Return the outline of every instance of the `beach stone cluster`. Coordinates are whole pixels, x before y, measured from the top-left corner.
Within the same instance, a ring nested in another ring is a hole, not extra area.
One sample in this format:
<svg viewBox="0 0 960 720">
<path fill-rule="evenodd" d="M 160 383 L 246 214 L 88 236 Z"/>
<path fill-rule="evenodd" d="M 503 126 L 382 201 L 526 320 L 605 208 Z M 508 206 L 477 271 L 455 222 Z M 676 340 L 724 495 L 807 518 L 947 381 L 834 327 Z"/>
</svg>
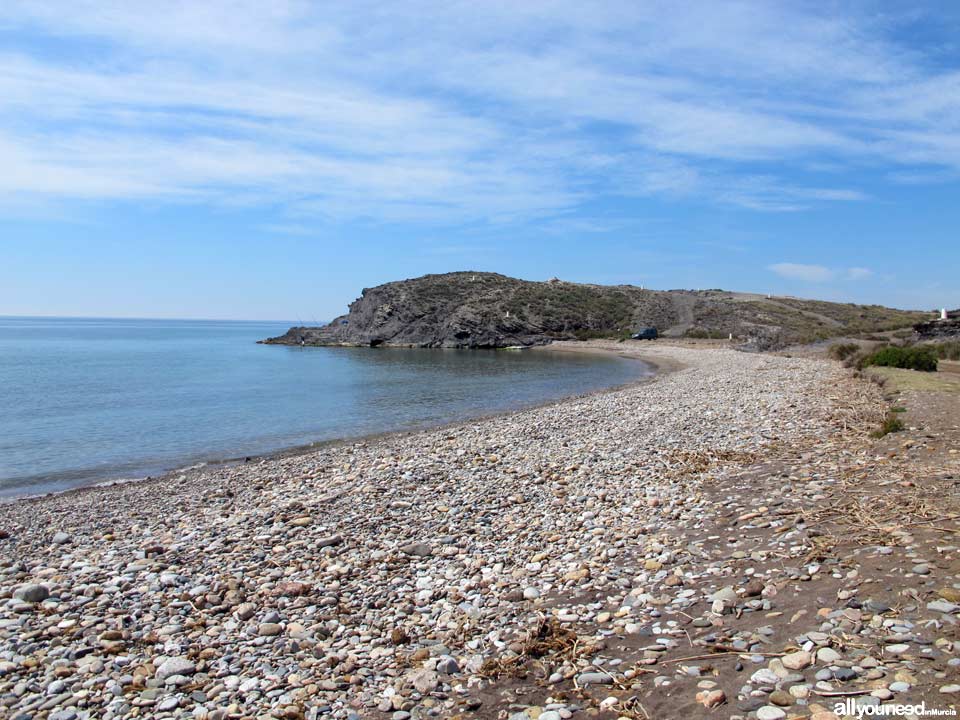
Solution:
<svg viewBox="0 0 960 720">
<path fill-rule="evenodd" d="M 493 718 L 526 719 L 715 717 L 769 720 L 803 717 L 828 720 L 836 703 L 931 702 L 947 708 L 960 700 L 960 591 L 953 520 L 884 529 L 883 542 L 828 543 L 827 510 L 842 477 L 867 469 L 862 487 L 888 493 L 902 489 L 900 460 L 923 447 L 878 449 L 863 421 L 885 411 L 879 389 L 854 379 L 835 362 L 658 345 L 643 355 L 669 369 L 654 380 L 543 407 L 440 429 L 333 446 L 301 455 L 195 470 L 153 481 L 90 489 L 3 505 L 0 546 L 0 717 L 55 720 L 150 718 Z"/>
</svg>

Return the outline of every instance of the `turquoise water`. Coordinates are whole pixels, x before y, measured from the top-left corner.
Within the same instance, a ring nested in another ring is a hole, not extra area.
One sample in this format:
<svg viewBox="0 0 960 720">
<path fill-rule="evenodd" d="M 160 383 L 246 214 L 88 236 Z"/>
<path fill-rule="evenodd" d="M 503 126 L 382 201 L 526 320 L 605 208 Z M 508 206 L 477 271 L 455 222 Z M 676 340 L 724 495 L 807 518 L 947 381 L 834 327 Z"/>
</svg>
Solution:
<svg viewBox="0 0 960 720">
<path fill-rule="evenodd" d="M 141 477 L 205 461 L 265 453 L 315 442 L 439 424 L 533 404 L 628 382 L 647 372 L 645 364 L 613 357 L 538 352 L 325 348 L 298 348 L 256 345 L 256 340 L 283 333 L 291 323 L 0 317 L 0 496 L 54 491 L 102 480 Z"/>
</svg>

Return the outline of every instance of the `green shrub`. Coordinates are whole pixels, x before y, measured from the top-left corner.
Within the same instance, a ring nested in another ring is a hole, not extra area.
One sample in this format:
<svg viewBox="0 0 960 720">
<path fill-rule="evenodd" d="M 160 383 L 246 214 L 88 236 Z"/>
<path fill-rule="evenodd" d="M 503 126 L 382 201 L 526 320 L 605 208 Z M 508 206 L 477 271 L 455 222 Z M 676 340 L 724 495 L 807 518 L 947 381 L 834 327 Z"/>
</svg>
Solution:
<svg viewBox="0 0 960 720">
<path fill-rule="evenodd" d="M 842 361 L 850 357 L 859 351 L 859 346 L 855 343 L 838 343 L 830 346 L 828 353 L 831 358 Z"/>
<path fill-rule="evenodd" d="M 875 438 L 881 438 L 888 434 L 901 431 L 905 429 L 905 425 L 904 424 L 897 415 L 891 412 L 886 417 L 878 430 L 875 431 L 870 435 Z"/>
<path fill-rule="evenodd" d="M 936 372 L 938 360 L 937 354 L 933 349 L 927 346 L 901 347 L 889 346 L 877 350 L 861 359 L 860 367 L 877 366 L 893 367 L 928 372 Z"/>
</svg>

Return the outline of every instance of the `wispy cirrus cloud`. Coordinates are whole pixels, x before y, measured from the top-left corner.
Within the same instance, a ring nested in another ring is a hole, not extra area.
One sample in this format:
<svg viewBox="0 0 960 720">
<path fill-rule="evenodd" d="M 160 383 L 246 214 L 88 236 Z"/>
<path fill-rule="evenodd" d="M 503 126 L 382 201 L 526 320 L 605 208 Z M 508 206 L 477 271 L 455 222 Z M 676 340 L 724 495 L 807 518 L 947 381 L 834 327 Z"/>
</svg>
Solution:
<svg viewBox="0 0 960 720">
<path fill-rule="evenodd" d="M 790 280 L 801 281 L 809 283 L 824 283 L 841 278 L 852 280 L 859 280 L 871 277 L 874 273 L 869 268 L 861 267 L 851 267 L 844 270 L 840 270 L 817 264 L 806 264 L 785 262 L 770 265 L 767 269 L 781 277 Z"/>
<path fill-rule="evenodd" d="M 836 276 L 836 272 L 824 266 L 813 264 L 804 264 L 783 262 L 771 265 L 767 268 L 781 277 L 792 280 L 799 280 L 807 282 L 816 283 L 826 282 L 831 280 Z"/>
<path fill-rule="evenodd" d="M 960 75 L 897 43 L 895 18 L 838 10 L 832 14 L 772 2 L 688 2 L 681 13 L 666 4 L 610 1 L 590 9 L 568 0 L 522 3 L 414 2 L 319 5 L 301 0 L 146 3 L 112 1 L 9 0 L 0 18 L 6 49 L 0 56 L 0 199 L 85 199 L 271 205 L 286 217 L 361 218 L 393 222 L 504 222 L 566 216 L 586 203 L 624 195 L 679 199 L 766 212 L 795 212 L 825 204 L 869 201 L 854 170 L 881 167 L 891 176 L 952 179 L 960 169 Z M 831 167 L 826 182 L 816 167 Z"/>
</svg>

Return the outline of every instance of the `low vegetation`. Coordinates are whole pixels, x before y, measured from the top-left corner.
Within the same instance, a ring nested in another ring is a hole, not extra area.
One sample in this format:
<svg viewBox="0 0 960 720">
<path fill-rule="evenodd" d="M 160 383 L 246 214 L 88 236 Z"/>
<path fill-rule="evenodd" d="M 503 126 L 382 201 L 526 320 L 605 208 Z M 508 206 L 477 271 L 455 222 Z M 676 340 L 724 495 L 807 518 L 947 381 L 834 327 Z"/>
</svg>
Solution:
<svg viewBox="0 0 960 720">
<path fill-rule="evenodd" d="M 862 357 L 859 363 L 861 369 L 868 366 L 890 367 L 928 372 L 936 372 L 938 363 L 938 354 L 931 346 L 911 346 L 907 347 L 895 346 L 886 346 Z"/>
<path fill-rule="evenodd" d="M 944 342 L 936 343 L 929 345 L 936 354 L 939 359 L 955 361 L 960 361 L 960 340 L 953 340 Z"/>
<path fill-rule="evenodd" d="M 887 415 L 879 428 L 870 435 L 875 438 L 880 438 L 892 433 L 899 432 L 905 429 L 903 421 L 899 418 L 897 414 L 891 411 Z"/>
<path fill-rule="evenodd" d="M 960 392 L 960 373 L 942 372 L 932 373 L 907 370 L 889 367 L 874 367 L 867 368 L 864 372 L 865 376 L 875 382 L 881 383 L 885 391 L 896 393 L 915 391 L 924 392 L 937 392 L 956 393 Z"/>
</svg>

